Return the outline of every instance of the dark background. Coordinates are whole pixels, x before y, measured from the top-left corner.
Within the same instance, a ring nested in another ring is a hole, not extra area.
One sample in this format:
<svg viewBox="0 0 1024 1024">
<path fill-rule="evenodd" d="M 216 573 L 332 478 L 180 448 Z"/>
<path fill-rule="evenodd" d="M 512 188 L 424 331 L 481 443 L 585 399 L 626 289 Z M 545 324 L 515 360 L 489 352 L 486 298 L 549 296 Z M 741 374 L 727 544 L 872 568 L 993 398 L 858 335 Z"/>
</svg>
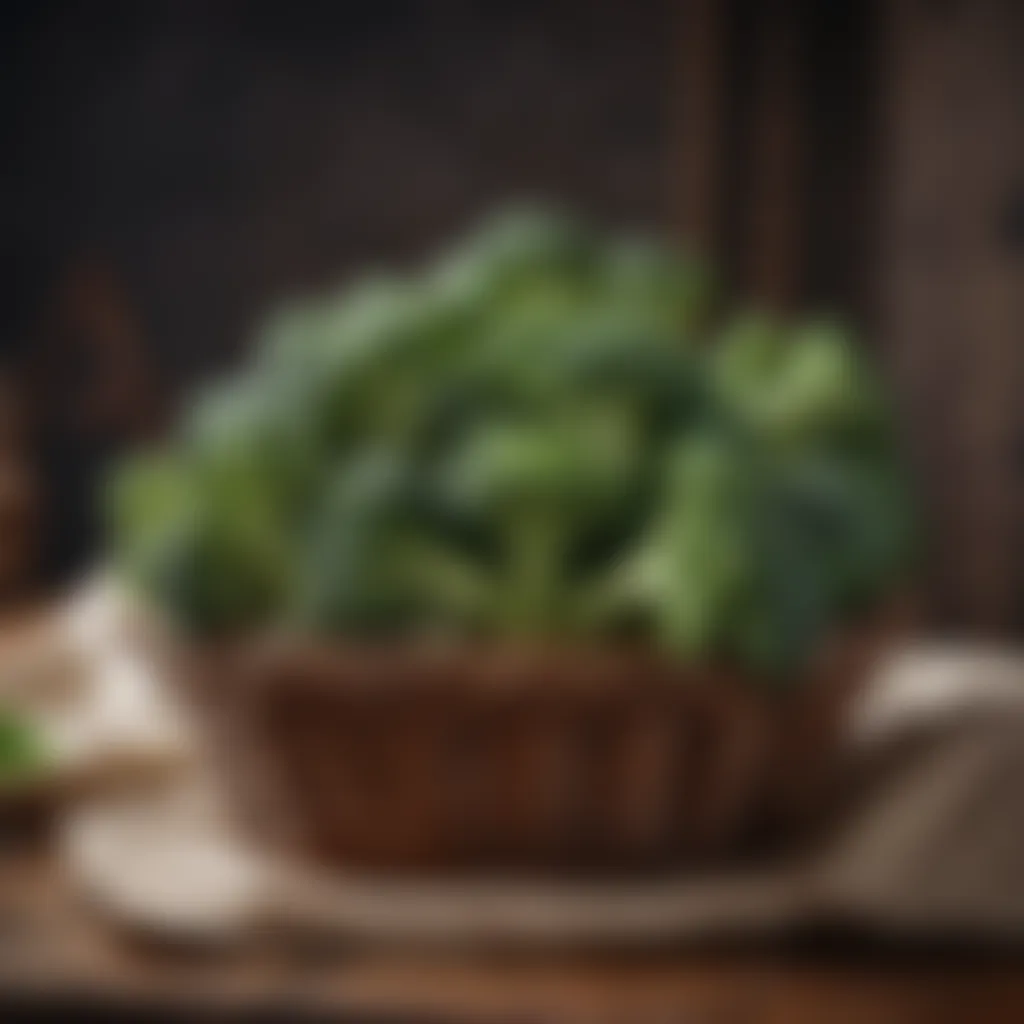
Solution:
<svg viewBox="0 0 1024 1024">
<path fill-rule="evenodd" d="M 1024 423 L 1018 410 L 1024 377 L 1024 6 L 1012 0 L 635 0 L 292 2 L 148 2 L 10 3 L 0 16 L 0 140 L 4 154 L 0 203 L 0 341 L 22 427 L 9 435 L 11 475 L 30 495 L 5 518 L 0 472 L 0 544 L 26 552 L 0 579 L 0 590 L 15 596 L 88 560 L 97 543 L 91 493 L 109 454 L 158 431 L 189 384 L 232 363 L 261 313 L 284 295 L 340 279 L 366 264 L 407 259 L 439 244 L 496 202 L 521 195 L 554 198 L 609 222 L 656 226 L 694 243 L 718 263 L 735 292 L 778 307 L 828 306 L 858 322 L 894 381 L 934 538 L 926 582 L 939 618 L 961 625 L 1015 632 L 1024 621 L 1020 486 Z"/>
</svg>

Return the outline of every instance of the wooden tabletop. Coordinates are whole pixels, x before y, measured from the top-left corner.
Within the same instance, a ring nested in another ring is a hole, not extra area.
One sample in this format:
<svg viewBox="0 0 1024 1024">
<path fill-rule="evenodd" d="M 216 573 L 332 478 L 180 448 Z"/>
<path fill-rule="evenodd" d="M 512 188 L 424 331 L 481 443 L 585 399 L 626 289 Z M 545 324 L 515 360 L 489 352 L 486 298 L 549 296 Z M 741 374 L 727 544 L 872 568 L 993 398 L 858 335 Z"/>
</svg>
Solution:
<svg viewBox="0 0 1024 1024">
<path fill-rule="evenodd" d="M 120 934 L 72 892 L 43 839 L 7 843 L 0 855 L 0 1021 L 35 1007 L 51 1012 L 83 1007 L 127 1021 L 159 1008 L 163 1019 L 246 1018 L 271 1012 L 287 1019 L 442 1022 L 485 1021 L 599 1022 L 756 1024 L 1008 1024 L 1024 1021 L 1024 957 L 944 952 L 880 951 L 848 943 L 841 947 L 666 951 L 646 956 L 514 957 L 370 951 L 337 946 L 284 944 L 268 937 L 245 949 L 176 949 Z"/>
</svg>

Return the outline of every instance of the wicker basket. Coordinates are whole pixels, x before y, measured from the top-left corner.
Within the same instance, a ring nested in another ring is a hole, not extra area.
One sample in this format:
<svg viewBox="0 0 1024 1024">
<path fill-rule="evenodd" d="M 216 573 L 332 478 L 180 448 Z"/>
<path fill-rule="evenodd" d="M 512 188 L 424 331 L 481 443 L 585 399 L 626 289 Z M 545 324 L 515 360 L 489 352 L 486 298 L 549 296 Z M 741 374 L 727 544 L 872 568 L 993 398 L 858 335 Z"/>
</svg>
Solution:
<svg viewBox="0 0 1024 1024">
<path fill-rule="evenodd" d="M 193 652 L 190 687 L 241 824 L 261 841 L 331 866 L 386 871 L 500 871 L 533 874 L 657 870 L 761 850 L 808 824 L 827 800 L 845 709 L 869 662 L 892 635 L 889 620 L 849 632 L 789 694 L 781 697 L 725 671 L 692 669 L 637 651 L 418 650 L 407 648 L 334 647 L 253 639 Z"/>
</svg>

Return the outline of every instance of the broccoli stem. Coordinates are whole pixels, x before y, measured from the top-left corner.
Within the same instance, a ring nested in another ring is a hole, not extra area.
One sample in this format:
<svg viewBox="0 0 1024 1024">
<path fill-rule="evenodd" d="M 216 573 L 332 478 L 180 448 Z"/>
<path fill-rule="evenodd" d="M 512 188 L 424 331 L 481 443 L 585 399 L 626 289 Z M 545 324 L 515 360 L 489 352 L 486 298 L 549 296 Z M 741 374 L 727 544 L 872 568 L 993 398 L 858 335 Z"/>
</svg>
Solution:
<svg viewBox="0 0 1024 1024">
<path fill-rule="evenodd" d="M 491 603 L 492 582 L 480 568 L 454 551 L 437 544 L 424 541 L 412 541 L 406 547 L 403 560 L 412 579 L 422 592 L 430 598 L 436 606 L 444 609 L 460 621 L 477 624 L 484 619 Z"/>
<path fill-rule="evenodd" d="M 561 616 L 560 599 L 563 589 L 563 576 L 565 533 L 563 526 L 548 510 L 532 511 L 519 514 L 509 525 L 506 535 L 507 568 L 501 627 L 513 635 L 534 637 L 557 632 Z"/>
</svg>

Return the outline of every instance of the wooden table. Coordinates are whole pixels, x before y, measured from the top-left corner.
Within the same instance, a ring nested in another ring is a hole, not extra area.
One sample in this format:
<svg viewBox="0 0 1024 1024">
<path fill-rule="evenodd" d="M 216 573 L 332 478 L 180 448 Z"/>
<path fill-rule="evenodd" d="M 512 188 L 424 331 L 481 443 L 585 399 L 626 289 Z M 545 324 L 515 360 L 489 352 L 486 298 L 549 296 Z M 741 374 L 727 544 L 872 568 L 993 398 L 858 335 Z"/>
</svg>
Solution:
<svg viewBox="0 0 1024 1024">
<path fill-rule="evenodd" d="M 605 1022 L 704 1024 L 998 1024 L 1024 1021 L 1024 956 L 945 952 L 874 951 L 849 945 L 664 952 L 647 957 L 506 958 L 369 951 L 329 946 L 286 947 L 269 939 L 247 950 L 173 949 L 120 935 L 71 893 L 44 841 L 8 843 L 0 855 L 0 1020 L 19 1019 L 33 1009 L 63 1020 L 70 1009 L 89 1009 L 91 1019 L 139 1020 L 159 1011 L 159 1020 L 240 1019 L 450 1022 L 472 1021 Z"/>
</svg>

